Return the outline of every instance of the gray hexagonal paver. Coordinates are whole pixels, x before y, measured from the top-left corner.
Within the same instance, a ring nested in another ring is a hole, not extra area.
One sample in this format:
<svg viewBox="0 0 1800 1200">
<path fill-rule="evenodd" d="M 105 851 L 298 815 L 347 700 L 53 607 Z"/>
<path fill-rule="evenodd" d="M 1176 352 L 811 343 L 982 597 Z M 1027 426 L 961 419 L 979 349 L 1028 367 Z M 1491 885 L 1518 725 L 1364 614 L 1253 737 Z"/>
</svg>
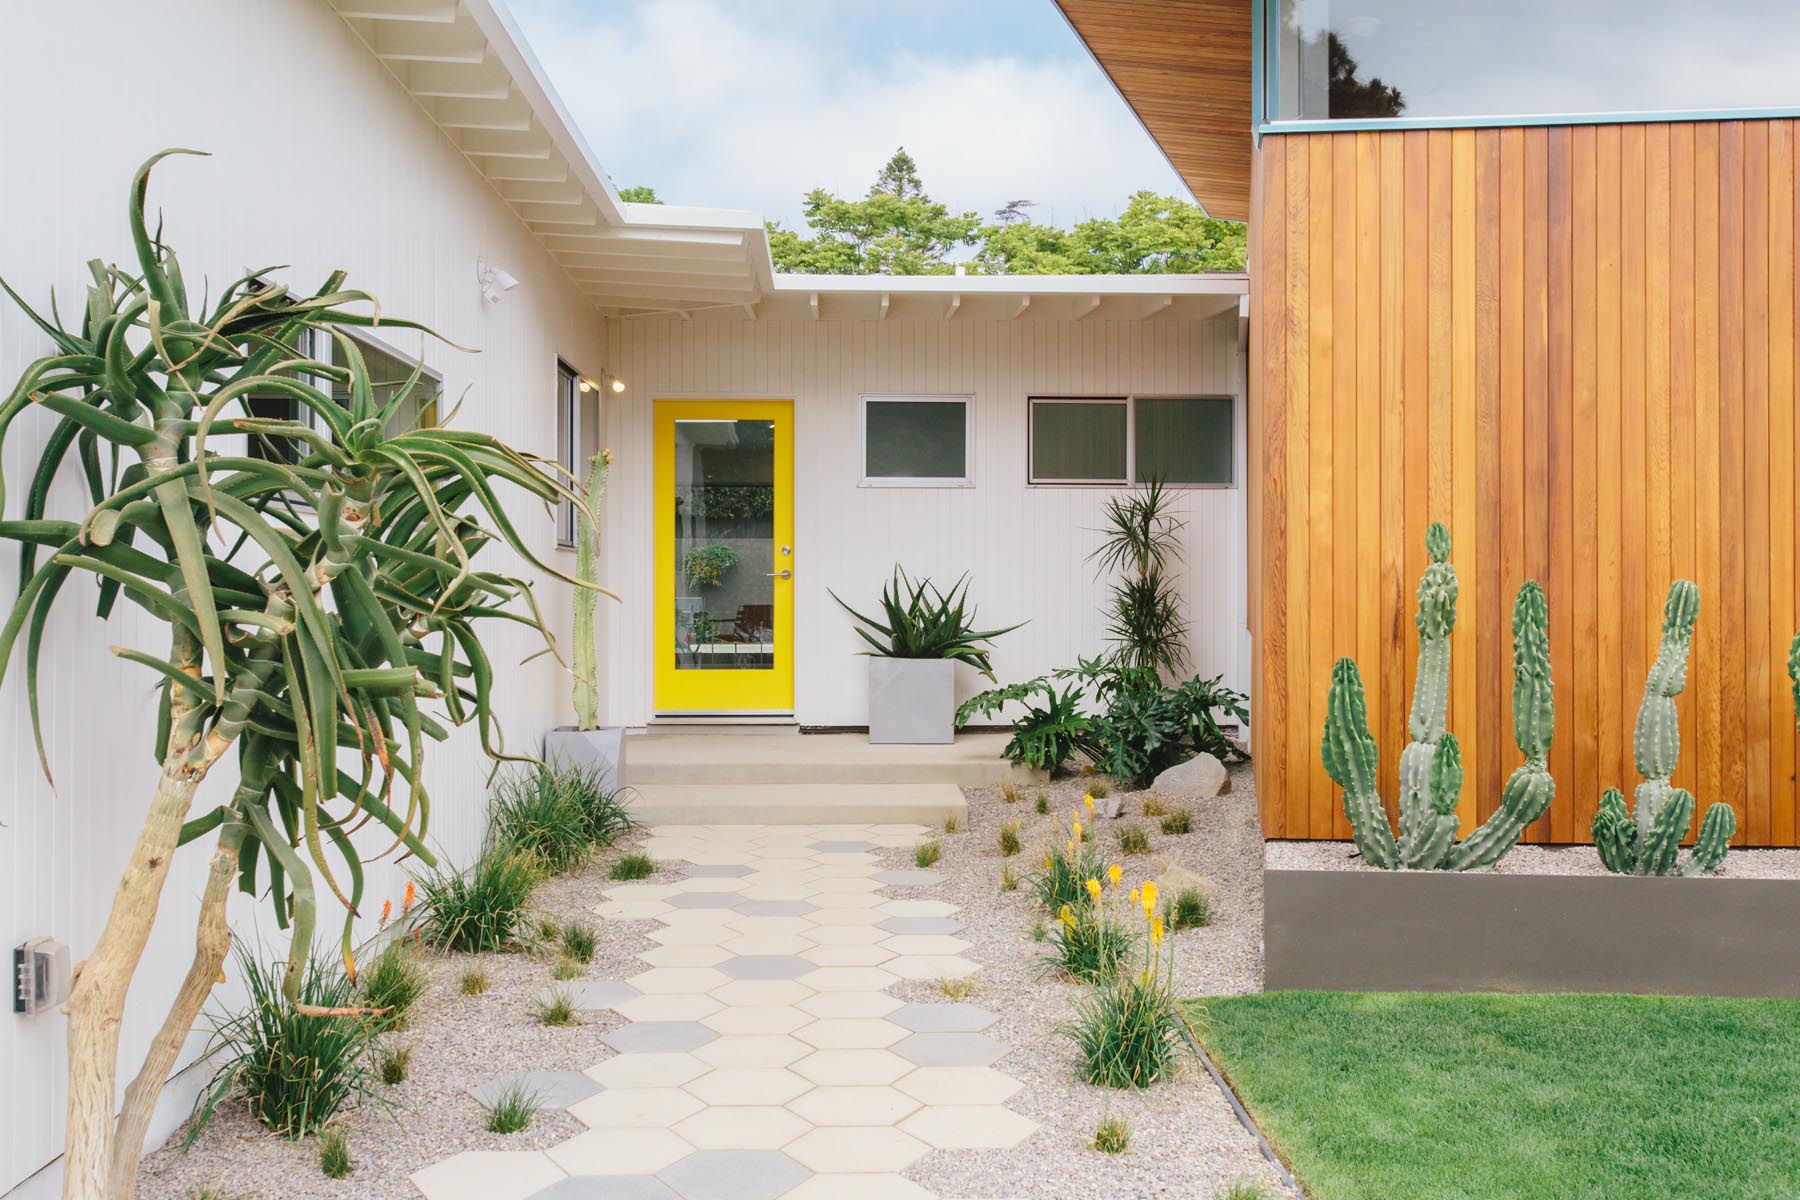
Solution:
<svg viewBox="0 0 1800 1200">
<path fill-rule="evenodd" d="M 527 1200 L 680 1200 L 679 1195 L 660 1180 L 647 1176 L 574 1176 L 559 1181 L 531 1195 Z"/>
<path fill-rule="evenodd" d="M 694 1021 L 650 1021 L 631 1023 L 602 1035 L 602 1040 L 622 1053 L 684 1053 L 708 1042 L 719 1036 L 711 1028 Z"/>
<path fill-rule="evenodd" d="M 690 864 L 680 869 L 683 875 L 690 878 L 738 878 L 754 873 L 754 868 L 740 864 Z"/>
<path fill-rule="evenodd" d="M 890 1014 L 888 1020 L 909 1030 L 920 1033 L 979 1032 L 997 1020 L 996 1014 L 970 1004 L 957 1002 L 937 1004 L 908 1004 Z"/>
<path fill-rule="evenodd" d="M 670 897 L 664 902 L 672 907 L 686 909 L 728 909 L 740 902 L 740 898 L 735 892 L 685 892 Z"/>
<path fill-rule="evenodd" d="M 636 988 L 621 981 L 609 980 L 582 980 L 551 985 L 541 989 L 537 996 L 539 1003 L 550 1003 L 557 993 L 568 994 L 574 1007 L 582 1012 L 606 1009 L 642 996 Z"/>
<path fill-rule="evenodd" d="M 876 844 L 868 841 L 848 840 L 841 841 L 821 841 L 812 843 L 811 850 L 823 853 L 848 853 L 870 851 L 877 849 Z"/>
<path fill-rule="evenodd" d="M 794 917 L 803 916 L 816 911 L 816 906 L 808 901 L 800 900 L 745 900 L 735 905 L 735 910 L 742 915 L 776 917 Z"/>
<path fill-rule="evenodd" d="M 657 1177 L 671 1187 L 682 1200 L 775 1200 L 811 1177 L 812 1173 L 784 1153 L 773 1151 L 724 1150 L 720 1151 L 697 1151 L 662 1171 Z"/>
<path fill-rule="evenodd" d="M 878 923 L 877 928 L 896 935 L 953 935 L 962 931 L 965 925 L 962 921 L 945 917 L 890 917 Z"/>
<path fill-rule="evenodd" d="M 814 969 L 816 965 L 791 955 L 741 955 L 718 963 L 717 970 L 735 979 L 746 980 L 780 980 L 793 979 Z"/>
<path fill-rule="evenodd" d="M 940 881 L 943 877 L 939 872 L 914 868 L 883 871 L 877 873 L 871 877 L 881 884 L 900 887 L 920 887 L 932 885 Z M 668 903 L 676 903 L 673 898 Z"/>
<path fill-rule="evenodd" d="M 563 1109 L 601 1091 L 602 1086 L 581 1072 L 563 1071 L 538 1071 L 534 1070 L 500 1077 L 487 1083 L 468 1089 L 470 1095 L 485 1107 L 490 1108 L 506 1093 L 516 1087 L 521 1087 L 536 1100 L 538 1107 L 545 1109 Z"/>
<path fill-rule="evenodd" d="M 970 1067 L 990 1065 L 1008 1051 L 1007 1046 L 983 1034 L 971 1032 L 926 1032 L 912 1034 L 889 1048 L 893 1052 L 923 1067 Z"/>
</svg>

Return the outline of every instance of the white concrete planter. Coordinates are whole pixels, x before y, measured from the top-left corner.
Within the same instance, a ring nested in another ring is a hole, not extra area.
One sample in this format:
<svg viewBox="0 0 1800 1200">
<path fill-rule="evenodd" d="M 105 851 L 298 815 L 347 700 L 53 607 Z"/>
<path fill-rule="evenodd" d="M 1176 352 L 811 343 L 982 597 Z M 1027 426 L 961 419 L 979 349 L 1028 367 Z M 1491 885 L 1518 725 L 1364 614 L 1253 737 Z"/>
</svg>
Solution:
<svg viewBox="0 0 1800 1200">
<path fill-rule="evenodd" d="M 869 739 L 872 744 L 948 744 L 954 742 L 955 688 L 955 660 L 946 659 L 907 659 L 877 656 L 869 658 Z"/>
<path fill-rule="evenodd" d="M 626 782 L 626 771 L 624 727 L 609 726 L 586 731 L 571 727 L 558 727 L 546 735 L 544 747 L 545 762 L 561 762 L 594 770 L 599 774 L 602 785 L 609 787 L 623 787 Z"/>
</svg>

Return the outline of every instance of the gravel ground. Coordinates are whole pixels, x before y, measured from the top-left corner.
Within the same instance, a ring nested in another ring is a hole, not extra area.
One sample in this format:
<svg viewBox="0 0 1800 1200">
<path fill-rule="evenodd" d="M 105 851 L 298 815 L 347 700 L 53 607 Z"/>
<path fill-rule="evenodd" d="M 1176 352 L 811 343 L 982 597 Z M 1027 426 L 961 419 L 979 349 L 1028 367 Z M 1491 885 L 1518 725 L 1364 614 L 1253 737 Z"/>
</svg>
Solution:
<svg viewBox="0 0 1800 1200">
<path fill-rule="evenodd" d="M 968 790 L 970 821 L 959 833 L 941 837 L 943 882 L 931 894 L 959 905 L 968 927 L 959 935 L 973 944 L 966 955 L 983 964 L 969 1001 L 1001 1015 L 987 1032 L 1015 1048 L 997 1065 L 1026 1085 L 1008 1104 L 1045 1127 L 1013 1150 L 943 1151 L 923 1159 L 907 1174 L 944 1197 L 997 1196 L 1028 1200 L 1090 1195 L 1135 1200 L 1157 1197 L 1209 1200 L 1235 1181 L 1261 1180 L 1273 1196 L 1283 1194 L 1278 1180 L 1203 1069 L 1194 1063 L 1177 1078 L 1140 1093 L 1116 1092 L 1078 1082 L 1072 1047 L 1059 1033 L 1079 989 L 1045 972 L 1031 930 L 1044 916 L 1026 888 L 1003 894 L 998 885 L 1003 864 L 1029 871 L 1042 847 L 1066 839 L 1069 819 L 1080 806 L 1081 781 L 1022 787 L 1020 802 L 1005 804 L 998 789 Z M 1177 989 L 1185 997 L 1259 990 L 1261 969 L 1261 842 L 1256 821 L 1253 777 L 1247 765 L 1232 769 L 1232 791 L 1217 798 L 1185 804 L 1193 819 L 1192 833 L 1166 837 L 1141 815 L 1143 795 L 1126 795 L 1124 818 L 1095 822 L 1094 837 L 1113 848 L 1119 827 L 1136 824 L 1151 832 L 1152 850 L 1145 856 L 1119 857 L 1127 881 L 1137 883 L 1171 862 L 1216 881 L 1213 924 L 1174 936 Z M 1095 1126 L 1108 1113 L 1127 1118 L 1133 1134 L 1129 1151 L 1114 1157 L 1090 1148 Z M 1011 820 L 1023 822 L 1021 855 L 1002 859 L 997 846 L 998 828 Z M 902 984 L 893 991 L 906 999 L 943 1000 L 931 984 Z M 1049 797 L 1050 813 L 1039 817 L 1032 808 L 1039 791 Z"/>
<path fill-rule="evenodd" d="M 547 1147 L 581 1132 L 581 1124 L 560 1111 L 540 1113 L 519 1135 L 497 1135 L 485 1131 L 486 1111 L 466 1090 L 499 1076 L 530 1069 L 583 1070 L 613 1055 L 599 1036 L 625 1020 L 611 1011 L 585 1013 L 576 1027 L 546 1028 L 532 1020 L 533 997 L 553 980 L 554 959 L 548 955 L 510 954 L 425 956 L 432 983 L 415 1008 L 408 1028 L 382 1036 L 385 1045 L 413 1047 L 409 1079 L 394 1088 L 377 1088 L 393 1102 L 393 1110 L 369 1104 L 342 1114 L 335 1126 L 344 1134 L 357 1168 L 346 1180 L 330 1180 L 319 1170 L 317 1138 L 291 1142 L 274 1136 L 237 1104 L 224 1104 L 187 1153 L 180 1152 L 180 1135 L 144 1160 L 137 1191 L 140 1200 L 194 1200 L 208 1187 L 211 1200 L 418 1200 L 410 1174 L 463 1150 L 526 1150 Z M 586 978 L 623 978 L 644 969 L 634 956 L 651 945 L 642 936 L 651 923 L 600 922 L 590 911 L 612 883 L 605 874 L 620 846 L 579 875 L 546 882 L 534 897 L 534 910 L 547 916 L 584 918 L 601 931 L 599 946 Z M 477 964 L 489 975 L 490 989 L 478 997 L 459 994 L 461 976 Z"/>
<path fill-rule="evenodd" d="M 1555 846 L 1518 845 L 1489 870 L 1497 874 L 1532 875 L 1599 875 L 1607 873 L 1592 846 Z M 1267 863 L 1270 868 L 1329 870 L 1367 870 L 1350 842 L 1280 841 L 1267 843 Z M 1781 879 L 1800 878 L 1800 849 L 1732 849 L 1727 855 L 1720 877 Z"/>
</svg>

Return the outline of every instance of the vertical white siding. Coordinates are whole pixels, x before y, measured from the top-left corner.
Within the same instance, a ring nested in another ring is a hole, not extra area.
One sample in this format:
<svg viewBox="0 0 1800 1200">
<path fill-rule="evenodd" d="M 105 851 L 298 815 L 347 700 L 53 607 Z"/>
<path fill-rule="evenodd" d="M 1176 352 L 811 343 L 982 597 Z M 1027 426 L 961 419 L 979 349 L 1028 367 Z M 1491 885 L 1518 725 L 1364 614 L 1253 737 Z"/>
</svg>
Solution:
<svg viewBox="0 0 1800 1200">
<path fill-rule="evenodd" d="M 993 663 L 1002 680 L 1021 679 L 1105 648 L 1100 608 L 1106 587 L 1087 562 L 1111 488 L 1027 486 L 1027 397 L 1062 394 L 1241 394 L 1236 313 L 1204 321 L 890 320 L 626 320 L 609 322 L 610 363 L 629 389 L 607 406 L 606 435 L 617 456 L 606 503 L 606 570 L 627 603 L 608 607 L 607 668 L 611 721 L 633 725 L 651 717 L 651 415 L 655 399 L 769 397 L 795 401 L 796 475 L 796 717 L 804 726 L 866 724 L 866 672 L 850 622 L 826 592 L 869 603 L 896 563 L 944 582 L 969 571 L 982 623 L 997 626 L 1029 619 L 1029 625 L 1000 639 Z M 1243 491 L 1239 488 L 1176 490 L 1175 506 L 1186 522 L 1182 585 L 1191 619 L 1194 669 L 1246 687 Z M 974 443 L 972 488 L 861 487 L 858 395 L 867 392 L 971 393 Z M 1237 458 L 1242 463 L 1241 402 Z"/>
<path fill-rule="evenodd" d="M 150 153 L 172 144 L 210 150 L 214 158 L 167 160 L 153 177 L 151 194 L 197 293 L 203 276 L 217 286 L 252 265 L 291 263 L 283 278 L 310 290 L 334 267 L 382 298 L 386 312 L 422 319 L 478 355 L 429 344 L 424 353 L 452 398 L 468 392 L 458 421 L 547 454 L 553 449 L 553 367 L 558 354 L 593 376 L 601 370 L 601 322 L 501 202 L 322 2 L 242 0 L 83 0 L 7 6 L 0 68 L 0 275 L 36 305 L 55 287 L 65 314 L 80 312 L 88 257 L 131 261 L 124 218 L 130 172 Z M 48 933 L 83 953 L 95 940 L 155 776 L 151 679 L 107 652 L 112 643 L 158 646 L 160 628 L 123 603 L 103 628 L 92 613 L 91 590 L 67 593 L 52 626 L 41 680 L 54 792 L 39 772 L 15 662 L 0 697 L 0 949 Z M 65 1020 L 53 1013 L 26 1020 L 0 1009 L 0 1193 L 5 1193 L 59 1153 L 63 1104 Z M 196 846 L 178 858 L 124 1027 L 126 1078 L 186 966 L 205 852 Z M 482 827 L 484 761 L 469 730 L 432 754 L 433 837 L 452 861 L 466 861 Z M 516 668 L 531 639 L 507 630 L 495 635 L 507 734 L 522 746 L 565 717 L 567 685 L 548 658 Z M 0 302 L 0 377 L 8 386 L 48 343 L 6 302 Z M 43 421 L 13 433 L 4 452 L 10 514 L 16 516 Z M 491 310 L 480 301 L 474 275 L 478 254 L 514 273 L 523 284 Z M 368 912 L 403 887 L 404 869 L 386 862 L 369 873 Z M 526 508 L 517 513 L 545 555 L 554 553 L 550 520 Z M 0 554 L 0 593 L 9 603 L 18 581 L 12 549 Z M 233 913 L 246 930 L 267 906 L 236 895 Z M 229 771 L 207 782 L 201 803 L 229 794 Z M 72 486 L 57 498 L 61 516 L 83 511 Z M 566 615 L 567 599 L 559 587 L 544 592 L 552 613 Z M 397 336 L 393 344 L 416 355 L 417 337 Z"/>
</svg>

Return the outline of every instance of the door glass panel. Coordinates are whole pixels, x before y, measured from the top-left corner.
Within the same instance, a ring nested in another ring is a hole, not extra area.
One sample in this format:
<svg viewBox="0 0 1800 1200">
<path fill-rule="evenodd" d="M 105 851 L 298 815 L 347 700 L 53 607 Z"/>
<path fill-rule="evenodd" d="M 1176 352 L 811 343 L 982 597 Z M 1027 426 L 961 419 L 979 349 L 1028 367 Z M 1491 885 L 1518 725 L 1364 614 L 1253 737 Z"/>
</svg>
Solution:
<svg viewBox="0 0 1800 1200">
<path fill-rule="evenodd" d="M 674 438 L 675 664 L 678 670 L 770 670 L 775 656 L 774 583 L 777 555 L 774 539 L 774 422 L 766 419 L 745 420 L 676 420 Z"/>
</svg>

